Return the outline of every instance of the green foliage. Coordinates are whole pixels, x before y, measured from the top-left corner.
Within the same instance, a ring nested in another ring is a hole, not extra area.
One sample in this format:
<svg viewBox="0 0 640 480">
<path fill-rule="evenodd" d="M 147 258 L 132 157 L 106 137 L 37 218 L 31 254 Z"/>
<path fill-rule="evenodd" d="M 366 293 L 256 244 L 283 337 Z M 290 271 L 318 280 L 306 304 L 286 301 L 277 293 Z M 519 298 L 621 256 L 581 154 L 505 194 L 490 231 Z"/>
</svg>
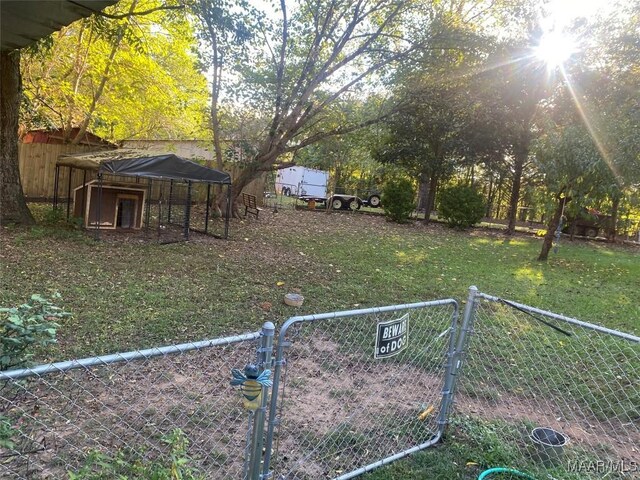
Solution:
<svg viewBox="0 0 640 480">
<path fill-rule="evenodd" d="M 10 449 L 14 448 L 15 444 L 12 438 L 15 432 L 10 421 L 6 416 L 0 415 L 0 448 L 6 449 Z"/>
<path fill-rule="evenodd" d="M 393 221 L 400 223 L 406 222 L 415 208 L 415 189 L 413 185 L 408 179 L 402 178 L 389 180 L 384 186 L 381 199 L 386 216 Z"/>
<path fill-rule="evenodd" d="M 444 218 L 451 227 L 465 229 L 479 222 L 482 218 L 484 214 L 485 208 L 484 198 L 478 191 L 471 187 L 463 185 L 459 185 L 443 189 L 440 193 L 439 206 L 439 217 Z"/>
<path fill-rule="evenodd" d="M 32 212 L 38 223 L 44 226 L 51 227 L 71 229 L 81 229 L 83 225 L 83 217 L 74 217 L 66 218 L 66 214 L 63 208 L 58 207 L 53 209 L 49 208 L 44 209 L 40 212 Z M 41 215 L 41 219 L 37 217 Z"/>
<path fill-rule="evenodd" d="M 33 354 L 33 347 L 41 347 L 56 343 L 56 333 L 59 325 L 52 320 L 67 317 L 71 315 L 55 305 L 48 299 L 39 295 L 32 295 L 28 302 L 12 308 L 0 308 L 2 319 L 0 338 L 0 370 L 5 370 L 26 365 Z M 55 294 L 52 299 L 59 299 L 61 295 Z"/>
<path fill-rule="evenodd" d="M 62 223 L 66 220 L 64 212 L 62 208 L 55 208 L 51 209 L 46 209 L 43 213 L 42 223 L 46 225 L 57 225 Z"/>
<path fill-rule="evenodd" d="M 116 479 L 147 480 L 202 480 L 206 478 L 192 469 L 189 465 L 191 460 L 187 453 L 188 440 L 181 429 L 175 429 L 170 433 L 164 436 L 161 440 L 169 446 L 168 454 L 152 461 L 144 461 L 137 455 L 133 457 L 120 450 L 114 457 L 95 450 L 90 452 L 86 459 L 84 466 L 76 472 L 68 472 L 69 480 L 107 480 Z"/>
<path fill-rule="evenodd" d="M 207 85 L 205 76 L 199 72 L 195 52 L 197 45 L 193 28 L 183 9 L 165 10 L 160 8 L 165 3 L 160 0 L 136 1 L 135 11 L 159 8 L 150 14 L 127 16 L 135 3 L 131 0 L 123 0 L 106 10 L 110 15 L 124 15 L 119 20 L 96 15 L 77 21 L 53 34 L 47 48 L 33 49 L 22 54 L 21 65 L 24 89 L 21 123 L 26 129 L 45 128 L 63 128 L 66 142 L 74 140 L 70 127 L 88 126 L 88 130 L 111 140 L 136 137 L 154 139 L 202 138 L 206 133 Z"/>
</svg>

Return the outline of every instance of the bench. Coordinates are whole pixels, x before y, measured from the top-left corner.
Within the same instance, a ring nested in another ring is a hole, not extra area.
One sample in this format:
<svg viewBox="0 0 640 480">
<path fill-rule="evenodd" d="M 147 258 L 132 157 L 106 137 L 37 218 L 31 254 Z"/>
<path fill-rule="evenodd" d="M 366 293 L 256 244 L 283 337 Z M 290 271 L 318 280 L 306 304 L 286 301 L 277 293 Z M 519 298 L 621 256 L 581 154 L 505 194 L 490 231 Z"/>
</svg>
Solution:
<svg viewBox="0 0 640 480">
<path fill-rule="evenodd" d="M 263 209 L 257 206 L 257 199 L 255 195 L 248 194 L 246 193 L 242 193 L 242 200 L 245 207 L 245 218 L 248 213 L 255 215 L 256 219 L 258 218 L 258 214 Z"/>
</svg>

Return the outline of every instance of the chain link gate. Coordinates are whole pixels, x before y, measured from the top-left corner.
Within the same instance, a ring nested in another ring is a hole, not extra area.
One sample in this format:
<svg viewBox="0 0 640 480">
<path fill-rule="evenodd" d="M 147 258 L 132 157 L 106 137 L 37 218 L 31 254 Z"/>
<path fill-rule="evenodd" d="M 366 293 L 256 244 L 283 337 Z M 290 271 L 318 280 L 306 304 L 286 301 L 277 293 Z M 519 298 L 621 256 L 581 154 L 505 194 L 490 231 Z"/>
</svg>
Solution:
<svg viewBox="0 0 640 480">
<path fill-rule="evenodd" d="M 280 331 L 278 341 L 262 478 L 292 479 L 351 478 L 437 443 L 444 431 L 453 388 L 454 358 L 458 305 L 453 299 L 289 318 Z"/>
<path fill-rule="evenodd" d="M 231 370 L 248 362 L 261 364 L 265 339 L 273 338 L 273 325 L 267 322 L 261 331 L 236 336 L 64 362 L 17 370 L 0 372 L 0 479 L 62 479 L 81 472 L 80 478 L 112 478 L 133 475 L 140 479 L 150 475 L 150 466 L 174 462 L 179 471 L 181 461 L 193 472 L 194 478 L 237 479 L 246 477 L 248 455 L 250 448 L 253 414 L 244 410 L 238 390 L 230 385 Z"/>
<path fill-rule="evenodd" d="M 501 453 L 495 455 L 506 466 L 525 470 L 537 478 L 546 478 L 550 474 L 558 480 L 613 479 L 639 478 L 640 472 L 640 337 L 478 292 L 472 286 L 460 332 L 459 350 L 462 369 L 456 383 L 455 404 L 451 422 L 457 436 L 463 438 L 479 427 L 494 436 Z"/>
</svg>

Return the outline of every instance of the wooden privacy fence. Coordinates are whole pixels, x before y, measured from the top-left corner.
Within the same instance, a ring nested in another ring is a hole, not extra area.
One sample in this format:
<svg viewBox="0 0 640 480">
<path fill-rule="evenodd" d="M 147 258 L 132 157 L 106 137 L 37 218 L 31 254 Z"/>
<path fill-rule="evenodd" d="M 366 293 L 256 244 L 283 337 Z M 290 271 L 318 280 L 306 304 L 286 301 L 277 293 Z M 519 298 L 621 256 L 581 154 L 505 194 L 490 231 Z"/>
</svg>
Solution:
<svg viewBox="0 0 640 480">
<path fill-rule="evenodd" d="M 59 155 L 69 153 L 83 153 L 102 149 L 96 146 L 61 144 L 30 143 L 28 144 L 19 144 L 19 166 L 24 195 L 28 200 L 41 201 L 48 201 L 53 199 L 54 193 L 54 184 L 56 161 Z M 72 179 L 72 188 L 82 184 L 83 172 L 75 170 Z M 60 176 L 60 185 L 66 187 L 68 180 L 68 169 L 62 169 Z M 62 186 L 60 192 L 65 197 L 67 192 L 62 193 Z"/>
<path fill-rule="evenodd" d="M 25 197 L 30 201 L 52 201 L 54 196 L 54 189 L 56 162 L 59 155 L 70 153 L 82 153 L 106 149 L 95 146 L 60 144 L 28 143 L 30 144 L 19 144 L 19 165 L 22 185 Z M 262 205 L 266 179 L 266 173 L 249 184 L 243 191 L 256 196 L 258 203 Z M 75 188 L 82 185 L 84 178 L 88 181 L 95 179 L 95 172 L 86 171 L 86 178 L 83 170 L 73 169 L 71 181 L 71 192 Z M 59 188 L 58 193 L 60 198 L 67 198 L 69 168 L 60 168 Z M 225 167 L 225 171 L 229 172 L 233 180 L 242 170 L 240 165 L 233 164 Z M 197 189 L 203 191 L 204 198 L 193 198 L 197 201 L 203 201 L 206 197 L 206 189 Z"/>
</svg>

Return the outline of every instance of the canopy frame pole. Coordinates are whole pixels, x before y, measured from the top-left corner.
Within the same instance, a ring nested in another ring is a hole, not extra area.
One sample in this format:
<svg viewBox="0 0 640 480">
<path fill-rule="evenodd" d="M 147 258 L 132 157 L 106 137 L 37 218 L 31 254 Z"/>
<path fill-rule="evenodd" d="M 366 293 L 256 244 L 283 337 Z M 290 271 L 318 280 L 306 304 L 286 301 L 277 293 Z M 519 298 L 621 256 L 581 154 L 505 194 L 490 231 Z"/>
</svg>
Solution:
<svg viewBox="0 0 640 480">
<path fill-rule="evenodd" d="M 73 167 L 69 167 L 69 173 L 67 191 L 67 208 L 66 215 L 67 221 L 70 217 L 71 194 L 71 182 L 73 170 Z"/>
<path fill-rule="evenodd" d="M 150 222 L 151 197 L 152 191 L 152 179 L 148 177 L 147 188 L 147 202 L 145 208 L 145 233 L 147 238 L 149 238 Z M 162 221 L 159 217 L 158 222 Z"/>
<path fill-rule="evenodd" d="M 228 184 L 227 187 L 226 211 L 225 221 L 224 234 L 224 238 L 226 239 L 228 238 L 229 224 L 231 212 L 231 194 L 232 190 L 231 188 L 231 184 Z"/>
<path fill-rule="evenodd" d="M 83 176 L 82 197 L 82 218 L 85 218 L 86 208 L 86 185 L 87 169 L 83 170 Z"/>
<path fill-rule="evenodd" d="M 191 209 L 192 185 L 192 181 L 190 180 L 186 183 L 188 184 L 187 191 L 187 195 L 185 208 L 184 229 L 184 236 L 185 240 L 189 240 L 190 221 Z"/>
<path fill-rule="evenodd" d="M 171 214 L 172 208 L 173 188 L 173 179 L 170 179 L 169 196 L 168 203 L 167 224 L 171 224 Z"/>
<path fill-rule="evenodd" d="M 54 181 L 54 186 L 53 205 L 53 209 L 57 211 L 58 203 L 58 190 L 59 186 L 60 166 L 56 165 Z"/>
<path fill-rule="evenodd" d="M 211 185 L 209 182 L 207 185 L 206 212 L 205 210 L 205 234 L 209 233 L 208 232 L 208 227 L 210 211 L 210 201 Z"/>
<path fill-rule="evenodd" d="M 98 201 L 96 210 L 97 214 L 95 234 L 95 240 L 99 242 L 100 238 L 101 216 L 102 202 L 103 176 L 101 172 L 98 172 L 97 176 L 98 182 Z"/>
</svg>

